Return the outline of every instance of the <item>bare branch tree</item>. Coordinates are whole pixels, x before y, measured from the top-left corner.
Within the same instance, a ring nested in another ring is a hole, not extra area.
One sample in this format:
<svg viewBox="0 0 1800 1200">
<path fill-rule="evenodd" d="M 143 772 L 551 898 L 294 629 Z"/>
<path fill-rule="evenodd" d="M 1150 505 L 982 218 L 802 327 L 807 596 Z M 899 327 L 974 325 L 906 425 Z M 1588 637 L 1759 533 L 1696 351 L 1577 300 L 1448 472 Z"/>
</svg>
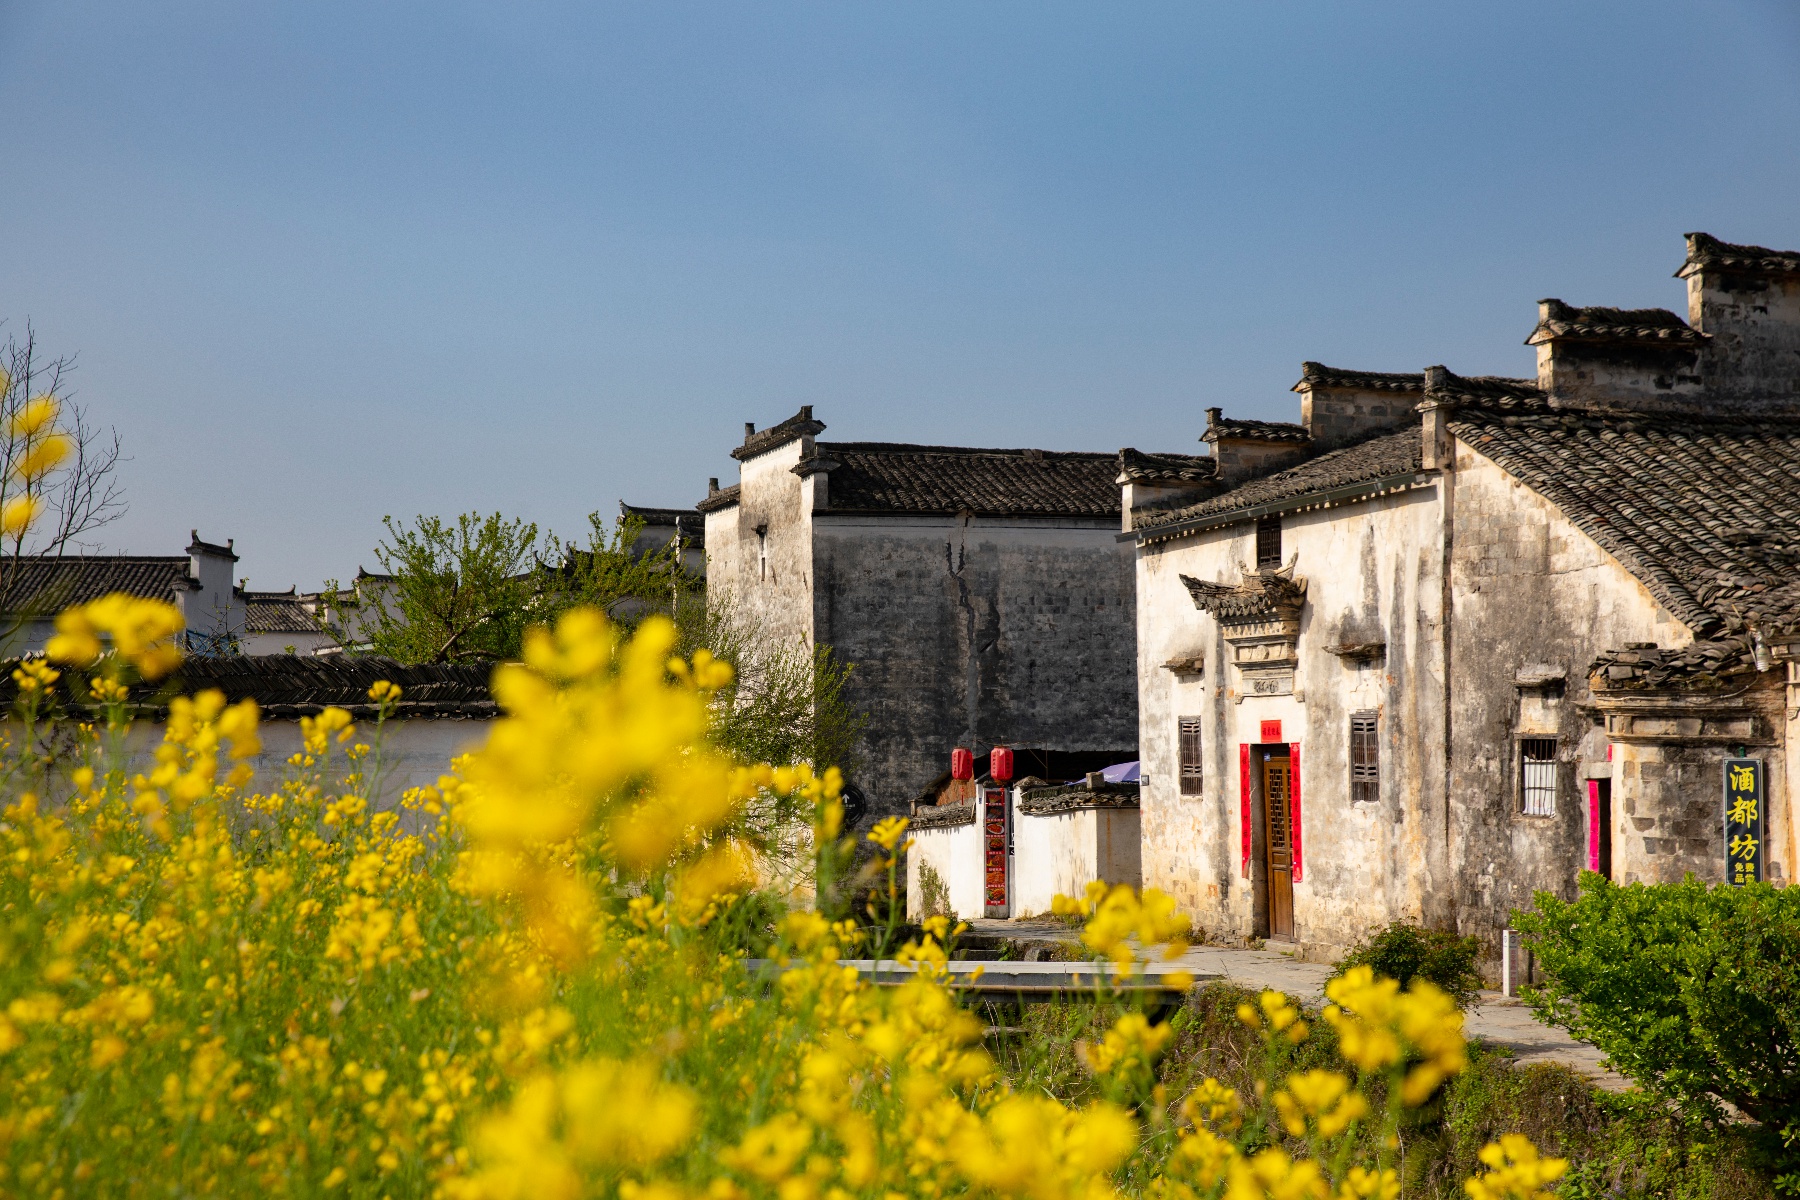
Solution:
<svg viewBox="0 0 1800 1200">
<path fill-rule="evenodd" d="M 124 460 L 117 430 L 95 424 L 84 406 L 77 404 L 67 382 L 77 363 L 73 355 L 45 358 L 37 345 L 35 331 L 28 323 L 22 337 L 10 334 L 0 349 L 0 472 L 0 509 L 12 500 L 31 499 L 40 509 L 36 521 L 7 535 L 0 545 L 0 595 L 15 604 L 31 598 L 14 596 L 26 557 L 47 556 L 56 558 L 98 547 L 90 540 L 97 531 L 123 516 L 127 507 L 117 470 Z M 20 419 L 34 401 L 48 397 L 58 402 L 55 430 L 66 440 L 68 453 L 53 470 L 27 478 L 14 469 L 27 453 L 42 443 L 47 431 L 20 429 Z"/>
</svg>

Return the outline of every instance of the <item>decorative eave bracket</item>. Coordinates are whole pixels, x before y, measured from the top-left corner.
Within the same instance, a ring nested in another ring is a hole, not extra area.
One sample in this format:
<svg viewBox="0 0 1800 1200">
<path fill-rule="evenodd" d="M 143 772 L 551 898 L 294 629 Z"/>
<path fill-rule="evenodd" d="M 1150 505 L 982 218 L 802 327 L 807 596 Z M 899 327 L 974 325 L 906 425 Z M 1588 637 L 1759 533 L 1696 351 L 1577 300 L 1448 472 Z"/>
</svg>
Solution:
<svg viewBox="0 0 1800 1200">
<path fill-rule="evenodd" d="M 1240 581 L 1235 584 L 1212 583 L 1183 575 L 1179 578 L 1189 591 L 1198 610 L 1211 614 L 1219 623 L 1238 673 L 1237 703 L 1248 696 L 1292 696 L 1303 701 L 1305 695 L 1295 688 L 1295 672 L 1298 665 L 1297 644 L 1307 585 L 1304 579 L 1294 577 L 1296 559 L 1291 559 L 1284 567 L 1253 570 L 1240 566 Z"/>
</svg>

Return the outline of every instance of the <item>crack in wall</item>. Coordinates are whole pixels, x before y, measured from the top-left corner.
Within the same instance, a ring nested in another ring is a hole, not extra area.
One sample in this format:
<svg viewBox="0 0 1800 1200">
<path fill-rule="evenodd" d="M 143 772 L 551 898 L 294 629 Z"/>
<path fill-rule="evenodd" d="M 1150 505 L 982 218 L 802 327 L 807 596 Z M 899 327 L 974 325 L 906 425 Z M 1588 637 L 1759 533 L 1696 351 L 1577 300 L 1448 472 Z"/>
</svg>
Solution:
<svg viewBox="0 0 1800 1200">
<path fill-rule="evenodd" d="M 961 640 L 965 661 L 965 715 L 967 744 L 972 753 L 977 749 L 977 732 L 980 685 L 980 664 L 976 641 L 977 620 L 966 577 L 966 535 L 974 514 L 965 511 L 959 515 L 956 542 L 946 542 L 945 548 L 947 573 L 956 585 L 956 603 L 964 624 L 964 636 Z"/>
</svg>

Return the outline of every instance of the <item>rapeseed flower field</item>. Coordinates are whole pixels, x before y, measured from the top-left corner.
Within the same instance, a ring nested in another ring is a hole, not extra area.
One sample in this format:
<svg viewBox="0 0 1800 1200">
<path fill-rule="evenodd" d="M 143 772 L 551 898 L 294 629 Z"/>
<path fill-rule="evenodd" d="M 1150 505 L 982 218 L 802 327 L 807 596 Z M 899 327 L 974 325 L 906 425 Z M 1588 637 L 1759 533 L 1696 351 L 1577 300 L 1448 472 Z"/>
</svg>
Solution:
<svg viewBox="0 0 1800 1200">
<path fill-rule="evenodd" d="M 505 712 L 483 746 L 391 811 L 377 807 L 382 720 L 363 730 L 339 709 L 310 717 L 281 787 L 253 793 L 248 761 L 260 753 L 257 709 L 210 692 L 169 700 L 163 740 L 147 763 L 127 754 L 131 685 L 175 669 L 180 616 L 167 604 L 116 595 L 62 614 L 46 657 L 17 664 L 0 818 L 0 1195 L 56 1198 L 205 1196 L 442 1197 L 446 1200 L 906 1200 L 935 1197 L 1347 1200 L 1397 1197 L 1396 1130 L 1465 1061 L 1460 1011 L 1426 983 L 1407 991 L 1362 969 L 1334 982 L 1325 1013 L 1354 1072 L 1281 1073 L 1282 1052 L 1312 1035 L 1300 1009 L 1273 991 L 1239 1013 L 1269 1047 L 1269 1071 L 1252 1096 L 1209 1080 L 1187 1096 L 1167 1096 L 1150 1069 L 1169 1031 L 1122 998 L 1112 1028 L 1084 1053 L 1103 1097 L 1080 1107 L 1009 1083 L 984 1045 L 984 1025 L 943 983 L 947 922 L 936 918 L 896 955 L 919 970 L 900 986 L 870 986 L 842 958 L 872 951 L 864 927 L 796 905 L 775 917 L 770 968 L 750 970 L 744 947 L 777 908 L 756 890 L 756 855 L 732 833 L 734 813 L 771 794 L 805 803 L 822 860 L 843 851 L 837 772 L 732 761 L 708 743 L 708 696 L 730 678 L 721 661 L 672 658 L 673 627 L 650 619 L 628 638 L 596 612 L 576 612 L 528 639 L 522 661 L 498 668 L 493 689 Z M 1086 916 L 1089 948 L 1127 968 L 1173 943 L 1180 924 L 1167 897 L 1099 886 L 1062 906 Z M 1565 1165 L 1512 1136 L 1482 1152 L 1488 1171 L 1467 1185 L 1472 1200 L 1541 1198 Z M 905 844 L 904 822 L 884 821 L 869 839 L 891 889 Z M 59 710 L 55 685 L 68 672 L 88 701 Z M 378 683 L 369 696 L 386 717 L 399 689 Z"/>
</svg>

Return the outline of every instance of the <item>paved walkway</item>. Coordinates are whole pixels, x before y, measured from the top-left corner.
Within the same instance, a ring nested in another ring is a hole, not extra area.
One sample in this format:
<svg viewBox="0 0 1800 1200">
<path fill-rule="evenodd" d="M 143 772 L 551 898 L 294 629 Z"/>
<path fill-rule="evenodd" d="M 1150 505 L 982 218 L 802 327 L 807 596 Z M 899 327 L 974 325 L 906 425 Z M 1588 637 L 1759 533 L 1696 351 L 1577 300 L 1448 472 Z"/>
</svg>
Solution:
<svg viewBox="0 0 1800 1200">
<path fill-rule="evenodd" d="M 1594 1046 L 1572 1039 L 1562 1028 L 1539 1023 L 1521 1001 L 1485 990 L 1466 1012 L 1465 1029 L 1469 1036 L 1508 1049 L 1518 1063 L 1549 1062 L 1568 1066 L 1607 1090 L 1622 1091 L 1631 1086 L 1627 1079 L 1600 1066 L 1603 1056 Z M 1327 965 L 1303 962 L 1279 951 L 1203 946 L 1191 949 L 1176 962 L 1201 977 L 1224 978 L 1249 989 L 1276 989 L 1309 1003 L 1323 1003 L 1323 988 L 1333 969 Z M 970 922 L 974 933 L 1010 939 L 1074 942 L 1077 931 L 1056 922 L 980 919 Z"/>
</svg>

